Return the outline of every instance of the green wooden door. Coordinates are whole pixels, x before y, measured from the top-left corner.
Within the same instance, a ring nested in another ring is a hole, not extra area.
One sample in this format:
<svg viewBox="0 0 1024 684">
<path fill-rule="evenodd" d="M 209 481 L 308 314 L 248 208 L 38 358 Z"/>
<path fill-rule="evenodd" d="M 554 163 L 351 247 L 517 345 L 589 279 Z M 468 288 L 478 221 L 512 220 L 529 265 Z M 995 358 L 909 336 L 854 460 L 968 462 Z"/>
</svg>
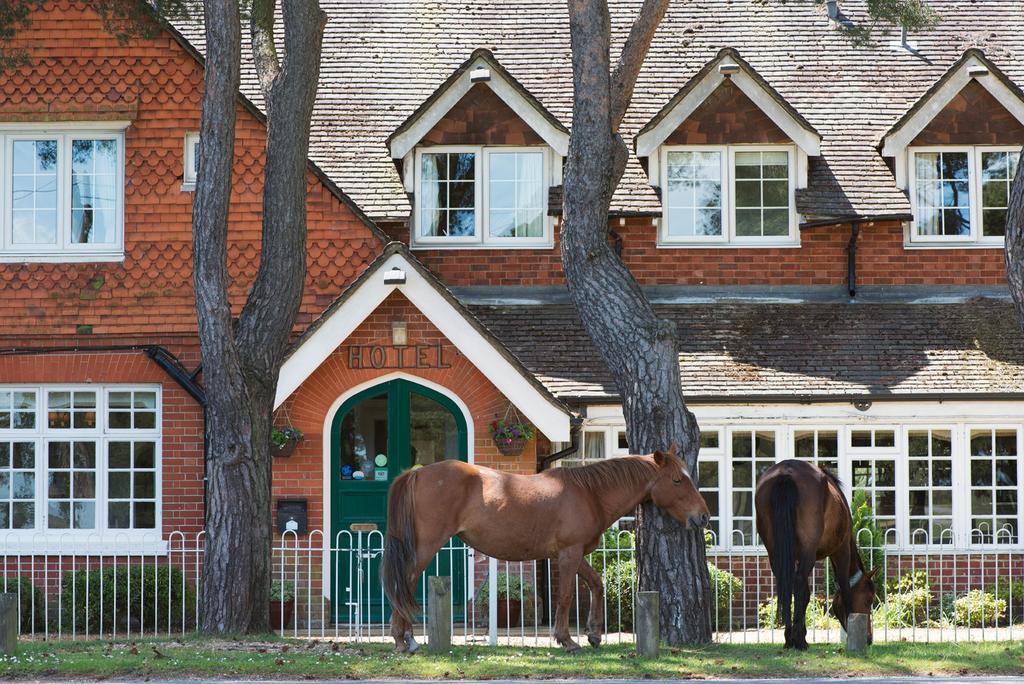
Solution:
<svg viewBox="0 0 1024 684">
<path fill-rule="evenodd" d="M 336 621 L 352 622 L 358 609 L 363 624 L 385 621 L 391 617 L 379 580 L 379 554 L 386 525 L 388 488 L 397 476 L 408 469 L 446 459 L 466 460 L 468 456 L 467 426 L 462 412 L 448 397 L 410 381 L 393 380 L 363 391 L 347 400 L 336 414 L 331 427 L 331 545 L 340 550 L 332 554 L 331 579 Z M 427 572 L 452 575 L 457 613 L 463 603 L 465 589 L 464 552 L 443 553 Z M 363 560 L 356 564 L 356 555 Z"/>
</svg>

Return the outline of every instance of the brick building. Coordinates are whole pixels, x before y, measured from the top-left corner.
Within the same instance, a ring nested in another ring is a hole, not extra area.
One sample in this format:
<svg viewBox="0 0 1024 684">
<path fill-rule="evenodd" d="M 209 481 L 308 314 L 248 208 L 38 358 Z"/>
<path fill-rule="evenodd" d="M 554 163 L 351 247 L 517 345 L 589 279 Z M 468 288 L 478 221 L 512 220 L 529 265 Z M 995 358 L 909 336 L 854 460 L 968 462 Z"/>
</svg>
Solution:
<svg viewBox="0 0 1024 684">
<path fill-rule="evenodd" d="M 709 0 L 672 5 L 653 44 L 622 130 L 633 153 L 613 201 L 608 238 L 664 315 L 678 322 L 681 382 L 703 430 L 700 476 L 722 552 L 752 547 L 753 490 L 758 472 L 775 460 L 796 456 L 830 464 L 853 491 L 867 498 L 897 548 L 1021 548 L 1024 424 L 1024 341 L 1008 300 L 1002 250 L 1007 191 L 1024 137 L 1023 18 L 1011 2 L 934 0 L 944 22 L 911 40 L 853 49 L 817 4 Z M 308 172 L 308 276 L 294 343 L 280 377 L 276 422 L 305 432 L 294 454 L 274 462 L 273 498 L 306 506 L 309 527 L 331 538 L 355 524 L 383 525 L 387 485 L 403 468 L 453 456 L 513 472 L 534 472 L 550 454 L 573 448 L 564 463 L 628 454 L 618 393 L 566 296 L 559 255 L 561 180 L 571 121 L 571 71 L 564 5 L 536 0 L 435 2 L 428 13 L 408 3 L 321 2 L 329 16 Z M 172 531 L 196 534 L 203 522 L 203 387 L 191 288 L 191 207 L 203 72 L 201 27 L 184 25 L 121 44 L 81 2 L 53 0 L 16 39 L 33 60 L 0 79 L 0 312 L 0 530 L 9 551 L 78 539 L 88 549 L 162 554 Z M 232 295 L 240 307 L 258 260 L 264 130 L 253 73 L 246 73 L 238 105 L 238 134 L 229 239 Z M 517 415 L 536 426 L 537 436 L 518 456 L 500 454 L 489 434 L 492 420 Z M 862 1 L 843 2 L 846 21 L 864 20 Z M 613 17 L 618 36 L 627 18 Z"/>
</svg>

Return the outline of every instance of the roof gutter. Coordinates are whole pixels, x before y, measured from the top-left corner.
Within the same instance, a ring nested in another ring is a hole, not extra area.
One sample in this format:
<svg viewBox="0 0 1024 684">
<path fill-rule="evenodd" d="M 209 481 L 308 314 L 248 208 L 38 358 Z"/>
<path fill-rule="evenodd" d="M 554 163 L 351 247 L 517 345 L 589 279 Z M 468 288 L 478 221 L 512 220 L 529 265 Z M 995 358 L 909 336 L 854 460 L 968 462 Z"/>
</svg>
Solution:
<svg viewBox="0 0 1024 684">
<path fill-rule="evenodd" d="M 952 392 L 895 394 L 891 393 L 805 394 L 776 395 L 766 394 L 722 395 L 697 395 L 685 396 L 685 401 L 689 405 L 715 406 L 746 404 L 810 404 L 829 403 L 922 402 L 973 401 L 1024 401 L 1024 391 L 1019 392 L 995 392 L 961 393 Z M 570 397 L 564 397 L 563 400 L 577 406 L 588 405 L 616 405 L 621 403 L 621 397 L 610 395 L 579 395 Z"/>
<path fill-rule="evenodd" d="M 800 224 L 800 230 L 825 226 L 833 226 L 845 224 L 858 224 L 891 221 L 909 221 L 913 220 L 912 214 L 904 213 L 897 214 L 869 215 L 865 216 L 853 215 L 840 216 L 806 222 Z"/>
<path fill-rule="evenodd" d="M 579 440 L 580 431 L 583 423 L 582 418 L 573 415 L 570 426 L 570 445 L 566 448 L 538 459 L 538 472 L 545 470 L 553 463 L 578 451 L 580 445 Z"/>
</svg>

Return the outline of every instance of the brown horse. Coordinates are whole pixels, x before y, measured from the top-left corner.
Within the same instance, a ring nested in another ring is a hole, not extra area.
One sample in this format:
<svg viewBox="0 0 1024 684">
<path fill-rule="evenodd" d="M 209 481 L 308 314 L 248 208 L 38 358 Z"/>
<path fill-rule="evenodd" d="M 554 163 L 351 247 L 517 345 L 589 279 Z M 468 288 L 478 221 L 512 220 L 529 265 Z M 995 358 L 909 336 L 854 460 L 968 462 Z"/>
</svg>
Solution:
<svg viewBox="0 0 1024 684">
<path fill-rule="evenodd" d="M 805 615 L 810 596 L 809 577 L 817 560 L 830 558 L 838 587 L 833 602 L 833 612 L 845 630 L 849 613 L 870 613 L 876 590 L 872 580 L 876 570 L 865 570 L 853 535 L 851 510 L 836 476 L 805 461 L 790 459 L 772 466 L 761 478 L 756 491 L 757 530 L 765 546 L 776 581 L 779 614 L 785 627 L 785 647 L 807 649 Z M 790 602 L 795 599 L 795 620 L 791 619 Z M 869 644 L 871 639 L 869 622 Z"/>
<path fill-rule="evenodd" d="M 683 524 L 705 526 L 710 514 L 674 444 L 669 452 L 611 459 L 579 468 L 559 468 L 532 475 L 514 475 L 457 461 L 443 461 L 403 473 L 392 484 L 388 506 L 388 522 L 381 572 L 384 588 L 392 607 L 391 630 L 398 651 L 414 651 L 418 646 L 412 636 L 412 623 L 419 609 L 415 595 L 415 582 L 444 543 L 456 535 L 473 548 L 489 556 L 509 561 L 557 559 L 559 572 L 556 617 L 553 632 L 556 642 L 571 652 L 580 648 L 568 633 L 569 611 L 578 572 L 590 588 L 591 600 L 587 629 L 588 639 L 595 648 L 600 642 L 605 597 L 600 576 L 583 558 L 598 546 L 603 531 L 643 502 L 651 501 Z"/>
</svg>

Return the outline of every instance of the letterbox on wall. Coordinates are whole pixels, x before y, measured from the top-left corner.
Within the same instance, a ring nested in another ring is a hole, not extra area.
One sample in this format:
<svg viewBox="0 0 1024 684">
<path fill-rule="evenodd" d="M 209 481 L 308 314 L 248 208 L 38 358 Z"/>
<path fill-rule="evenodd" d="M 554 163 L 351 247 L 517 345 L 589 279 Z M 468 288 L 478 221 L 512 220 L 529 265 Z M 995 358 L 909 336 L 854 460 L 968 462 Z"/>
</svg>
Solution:
<svg viewBox="0 0 1024 684">
<path fill-rule="evenodd" d="M 306 534 L 308 516 L 306 499 L 277 499 L 277 531 L 282 534 L 290 532 L 300 535 Z"/>
</svg>

